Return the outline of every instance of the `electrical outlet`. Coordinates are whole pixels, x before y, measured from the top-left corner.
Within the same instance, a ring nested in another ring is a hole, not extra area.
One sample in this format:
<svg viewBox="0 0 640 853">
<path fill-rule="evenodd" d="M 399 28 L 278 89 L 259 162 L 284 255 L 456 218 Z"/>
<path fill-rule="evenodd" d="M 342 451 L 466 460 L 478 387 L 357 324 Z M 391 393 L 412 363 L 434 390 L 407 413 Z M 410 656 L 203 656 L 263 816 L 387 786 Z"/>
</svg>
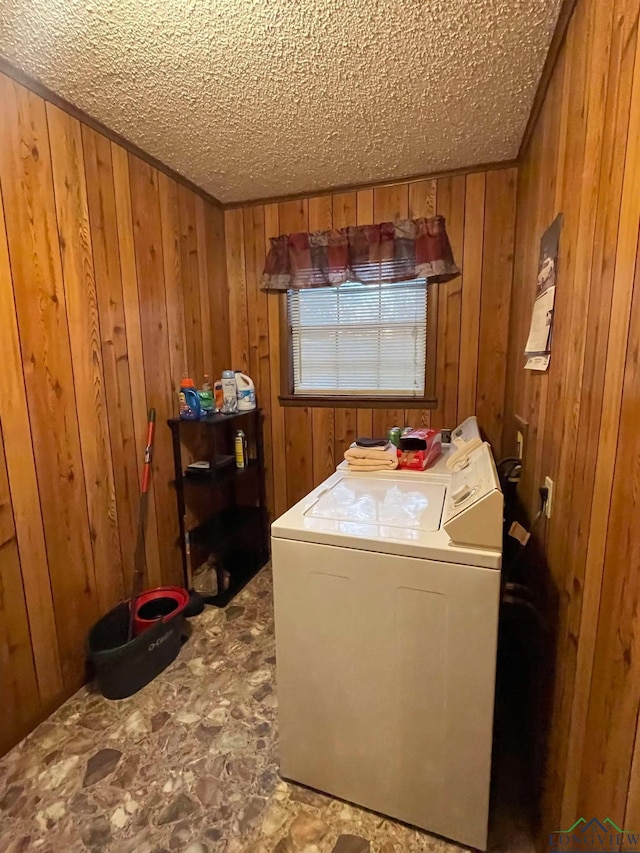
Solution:
<svg viewBox="0 0 640 853">
<path fill-rule="evenodd" d="M 544 485 L 547 490 L 547 499 L 545 505 L 545 514 L 548 519 L 551 518 L 554 483 L 550 477 L 546 476 Z"/>
<path fill-rule="evenodd" d="M 523 434 L 521 430 L 517 430 L 516 447 L 516 456 L 521 460 L 523 459 L 524 449 L 524 438 Z"/>
</svg>

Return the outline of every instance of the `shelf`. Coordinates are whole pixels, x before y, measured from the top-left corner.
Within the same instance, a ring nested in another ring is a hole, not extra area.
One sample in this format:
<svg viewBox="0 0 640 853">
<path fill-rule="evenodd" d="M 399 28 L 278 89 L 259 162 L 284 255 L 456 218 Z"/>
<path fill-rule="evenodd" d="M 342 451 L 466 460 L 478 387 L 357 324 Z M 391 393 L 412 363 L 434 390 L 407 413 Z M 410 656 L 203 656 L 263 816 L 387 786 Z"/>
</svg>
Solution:
<svg viewBox="0 0 640 853">
<path fill-rule="evenodd" d="M 218 467 L 213 470 L 206 472 L 195 472 L 185 471 L 183 475 L 185 484 L 197 487 L 210 487 L 226 483 L 236 478 L 241 478 L 259 471 L 260 466 L 258 460 L 249 460 L 249 464 L 244 468 L 237 468 L 234 463 Z"/>
<path fill-rule="evenodd" d="M 261 411 L 260 407 L 256 409 L 229 414 L 216 413 L 197 420 L 187 420 L 179 418 L 170 418 L 167 422 L 172 429 L 177 426 L 184 424 L 196 424 L 212 426 L 219 426 L 242 418 L 258 415 Z"/>
<path fill-rule="evenodd" d="M 239 551 L 231 553 L 221 562 L 223 566 L 230 574 L 230 588 L 215 597 L 204 597 L 205 603 L 219 607 L 225 607 L 268 562 L 268 556 L 254 551 Z"/>
<path fill-rule="evenodd" d="M 191 547 L 202 547 L 209 548 L 213 553 L 224 549 L 222 545 L 250 524 L 264 523 L 266 511 L 263 507 L 235 507 L 222 510 L 203 523 L 188 531 Z"/>
<path fill-rule="evenodd" d="M 262 410 L 258 408 L 228 415 L 217 413 L 193 422 L 172 417 L 167 422 L 172 434 L 175 480 L 184 580 L 188 586 L 194 571 L 213 555 L 216 559 L 217 565 L 229 572 L 231 579 L 230 589 L 210 599 L 209 603 L 224 607 L 269 559 L 268 517 L 264 481 L 264 449 L 262 433 Z M 251 456 L 245 469 L 235 468 L 233 432 L 241 427 L 247 435 L 248 452 Z M 186 464 L 193 459 L 220 463 L 225 456 L 232 459 L 228 464 L 201 471 L 189 471 Z"/>
</svg>

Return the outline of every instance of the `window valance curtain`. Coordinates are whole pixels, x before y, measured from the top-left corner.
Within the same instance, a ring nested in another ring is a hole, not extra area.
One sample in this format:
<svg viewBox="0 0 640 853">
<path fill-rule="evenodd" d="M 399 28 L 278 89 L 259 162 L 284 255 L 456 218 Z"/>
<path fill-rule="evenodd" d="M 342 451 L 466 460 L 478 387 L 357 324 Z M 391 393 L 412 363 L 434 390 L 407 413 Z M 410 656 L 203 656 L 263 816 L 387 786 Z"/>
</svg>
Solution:
<svg viewBox="0 0 640 853">
<path fill-rule="evenodd" d="M 461 272 L 454 261 L 443 216 L 431 217 L 307 233 L 297 233 L 271 238 L 271 247 L 267 257 L 262 282 L 262 290 L 269 292 L 282 292 L 287 290 L 334 286 L 347 282 L 386 283 L 422 278 L 430 282 L 446 282 L 458 276 Z"/>
</svg>

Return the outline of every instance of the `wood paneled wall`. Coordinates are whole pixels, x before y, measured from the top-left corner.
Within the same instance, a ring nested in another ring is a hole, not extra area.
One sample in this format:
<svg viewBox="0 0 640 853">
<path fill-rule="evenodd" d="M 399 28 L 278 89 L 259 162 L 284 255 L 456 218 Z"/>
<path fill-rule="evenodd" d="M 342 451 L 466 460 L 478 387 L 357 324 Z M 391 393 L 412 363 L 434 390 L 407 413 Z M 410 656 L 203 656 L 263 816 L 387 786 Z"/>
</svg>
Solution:
<svg viewBox="0 0 640 853">
<path fill-rule="evenodd" d="M 393 424 L 452 426 L 470 414 L 477 413 L 498 455 L 502 449 L 503 410 L 515 223 L 516 169 L 505 169 L 275 203 L 250 205 L 225 211 L 232 359 L 234 368 L 242 368 L 253 377 L 266 420 L 267 494 L 272 514 L 279 515 L 335 470 L 345 450 L 357 435 L 383 434 Z M 437 387 L 438 407 L 432 410 L 396 409 L 284 407 L 279 404 L 280 337 L 278 296 L 264 294 L 259 289 L 269 238 L 280 234 L 433 215 L 437 212 L 445 216 L 455 258 L 463 269 L 463 277 L 440 287 L 438 303 Z"/>
<path fill-rule="evenodd" d="M 547 474 L 555 481 L 552 518 L 538 530 L 538 541 L 547 565 L 537 568 L 548 580 L 547 618 L 555 646 L 554 680 L 541 831 L 545 850 L 549 831 L 569 827 L 578 816 L 609 818 L 631 830 L 640 823 L 640 740 L 637 723 L 640 706 L 640 528 L 638 524 L 640 406 L 639 402 L 640 274 L 638 235 L 640 220 L 640 44 L 638 40 L 639 0 L 581 0 L 577 3 L 534 133 L 519 171 L 516 252 L 506 403 L 505 452 L 515 449 L 516 414 L 528 422 L 522 493 L 531 517 L 538 508 L 537 490 Z M 525 373 L 522 354 L 534 297 L 540 236 L 559 211 L 564 214 L 551 365 L 547 374 Z"/>
<path fill-rule="evenodd" d="M 0 470 L 0 688 L 5 716 L 0 732 L 0 754 L 33 727 L 34 723 L 83 683 L 86 632 L 93 622 L 127 594 L 132 576 L 139 489 L 148 407 L 156 407 L 158 419 L 146 552 L 149 584 L 181 581 L 170 434 L 164 420 L 176 412 L 176 389 L 185 368 L 200 379 L 205 370 L 217 376 L 230 359 L 222 210 L 4 75 L 0 75 L 0 368 L 2 372 Z"/>
</svg>

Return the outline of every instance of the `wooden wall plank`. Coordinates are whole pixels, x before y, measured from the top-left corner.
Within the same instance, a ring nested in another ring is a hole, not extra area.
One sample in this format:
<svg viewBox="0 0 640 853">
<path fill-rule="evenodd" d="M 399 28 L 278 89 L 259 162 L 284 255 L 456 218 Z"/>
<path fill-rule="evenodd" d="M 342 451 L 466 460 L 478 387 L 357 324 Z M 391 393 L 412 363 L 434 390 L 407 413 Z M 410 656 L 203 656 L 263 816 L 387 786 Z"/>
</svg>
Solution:
<svg viewBox="0 0 640 853">
<path fill-rule="evenodd" d="M 198 285 L 201 321 L 201 341 L 203 356 L 203 374 L 207 373 L 213 382 L 216 378 L 212 374 L 211 358 L 213 350 L 212 341 L 212 321 L 210 291 L 210 275 L 208 267 L 206 222 L 205 207 L 207 203 L 201 196 L 194 194 L 196 238 L 196 247 L 198 267 Z M 200 387 L 203 376 L 199 376 L 196 384 Z"/>
<path fill-rule="evenodd" d="M 485 222 L 478 366 L 478 388 L 476 409 L 479 421 L 498 457 L 502 454 L 502 435 L 509 312 L 512 282 L 515 226 L 516 169 L 486 173 Z"/>
<path fill-rule="evenodd" d="M 35 458 L 52 587 L 63 676 L 65 687 L 79 686 L 84 676 L 84 661 L 77 644 L 97 617 L 98 607 L 77 418 L 77 412 L 58 239 L 45 102 L 0 75 L 0 140 L 0 172 L 8 241 Z"/>
<path fill-rule="evenodd" d="M 342 193 L 336 193 L 327 197 L 331 206 L 326 208 L 325 219 L 331 222 L 330 227 L 337 229 L 345 228 L 357 224 L 357 193 L 353 192 L 344 192 Z M 315 199 L 312 205 L 319 205 L 319 200 Z M 371 204 L 373 197 L 372 190 L 368 195 L 371 199 Z M 311 198 L 309 203 L 312 204 Z"/>
<path fill-rule="evenodd" d="M 32 646 L 14 524 L 1 429 L 0 431 L 0 693 L 3 699 L 3 721 L 0 727 L 0 753 L 6 751 L 38 722 L 41 711 L 41 701 L 33 656 Z"/>
<path fill-rule="evenodd" d="M 348 225 L 361 225 L 372 224 L 374 220 L 373 206 L 374 202 L 373 189 L 365 189 L 352 194 L 343 194 L 351 197 L 347 208 L 339 206 L 342 217 L 341 221 Z M 357 436 L 373 437 L 373 409 L 357 408 Z M 334 201 L 334 222 L 336 217 L 336 206 Z M 353 199 L 355 194 L 355 210 Z M 340 460 L 336 454 L 336 460 Z"/>
<path fill-rule="evenodd" d="M 308 198 L 308 215 L 309 225 L 309 231 L 328 230 L 334 227 L 333 221 L 333 205 L 337 196 L 325 195 L 312 197 Z M 342 198 L 344 204 L 348 204 L 349 199 L 354 194 L 340 194 L 339 198 Z"/>
<path fill-rule="evenodd" d="M 188 362 L 184 307 L 187 296 L 183 290 L 182 245 L 177 184 L 163 173 L 158 173 L 158 185 L 162 234 L 162 250 L 165 287 L 168 338 L 172 388 L 177 391 L 183 378 L 189 369 Z M 195 375 L 194 380 L 198 383 L 202 381 L 202 376 Z M 196 361 L 192 348 L 192 362 Z M 189 315 L 193 325 L 193 314 Z"/>
<path fill-rule="evenodd" d="M 318 407 L 312 409 L 312 447 L 313 469 L 313 486 L 318 485 L 328 476 L 334 472 L 336 460 L 334 445 L 335 437 L 335 410 L 328 407 Z M 326 230 L 336 227 L 345 227 L 334 225 L 333 209 L 337 196 L 326 195 L 309 198 L 308 205 L 309 231 Z M 341 194 L 342 204 L 347 205 L 351 194 Z"/>
<path fill-rule="evenodd" d="M 130 155 L 129 160 L 135 255 L 138 281 L 140 316 L 148 408 L 155 408 L 160 427 L 156 432 L 152 465 L 161 573 L 166 582 L 182 583 L 181 557 L 178 542 L 178 526 L 173 485 L 174 474 L 173 455 L 170 433 L 164 422 L 176 412 L 175 392 L 172 387 L 171 377 L 162 249 L 162 236 L 157 172 L 141 160 Z M 190 247 L 190 259 L 193 264 L 193 254 Z M 189 232 L 189 237 L 196 234 L 194 230 Z"/>
<path fill-rule="evenodd" d="M 357 417 L 357 410 L 353 408 L 337 408 L 335 418 L 334 455 L 336 465 L 343 461 L 344 453 L 355 440 L 358 436 Z"/>
<path fill-rule="evenodd" d="M 107 612 L 123 598 L 124 585 L 104 379 L 98 310 L 80 123 L 50 103 L 47 108 L 57 220 L 77 411 L 99 612 Z"/>
<path fill-rule="evenodd" d="M 373 189 L 358 190 L 356 194 L 357 204 L 357 225 L 374 224 L 374 194 Z"/>
<path fill-rule="evenodd" d="M 408 218 L 409 202 L 409 188 L 407 183 L 393 186 L 374 188 L 373 195 L 373 222 L 380 222 L 400 220 Z M 372 413 L 372 431 L 375 437 L 384 437 L 393 425 L 405 426 L 405 411 L 400 409 L 374 409 Z"/>
<path fill-rule="evenodd" d="M 133 575 L 133 563 L 137 526 L 137 494 L 138 488 L 129 369 L 129 358 L 124 311 L 116 215 L 111 146 L 109 140 L 83 125 L 82 136 L 95 282 L 100 328 L 100 338 L 115 493 L 118 516 L 118 529 L 125 590 L 130 589 Z"/>
<path fill-rule="evenodd" d="M 265 423 L 271 423 L 271 388 L 268 304 L 269 296 L 260 290 L 266 252 L 265 239 L 265 222 L 264 207 L 259 206 L 244 209 L 244 243 L 248 321 L 250 374 L 255 384 L 258 404 L 262 407 Z M 270 513 L 274 512 L 274 478 L 271 431 L 267 428 L 264 433 L 265 468 L 267 503 Z"/>
<path fill-rule="evenodd" d="M 409 195 L 408 184 L 399 184 L 396 185 L 374 188 L 373 195 L 373 205 L 374 221 L 379 222 L 388 221 L 392 222 L 397 220 L 406 219 L 408 215 Z"/>
<path fill-rule="evenodd" d="M 19 551 L 22 562 L 22 575 L 30 627 L 30 633 L 41 701 L 49 706 L 63 691 L 63 681 L 43 525 L 33 451 L 28 407 L 24 405 L 26 394 L 5 225 L 4 210 L 0 194 L 0 363 L 4 366 L 3 392 L 0 396 L 0 423 L 3 429 L 4 453 L 11 485 L 13 517 Z"/>
<path fill-rule="evenodd" d="M 126 150 L 112 143 L 111 147 L 113 168 L 116 220 L 122 279 L 123 309 L 126 327 L 129 374 L 134 429 L 135 453 L 138 472 L 136 494 L 139 494 L 147 431 L 148 404 L 145 380 L 137 269 L 135 256 L 133 216 L 132 212 L 128 155 Z M 147 527 L 145 538 L 146 579 L 150 587 L 163 584 L 159 550 L 154 478 L 150 478 Z"/>
<path fill-rule="evenodd" d="M 312 416 L 311 409 L 307 407 L 285 408 L 284 416 L 285 426 L 287 466 L 286 470 L 287 482 L 287 500 L 289 505 L 294 504 L 311 490 L 313 483 Z M 281 232 L 285 234 L 308 231 L 309 223 L 308 199 L 300 199 L 279 204 L 279 223 Z"/>
<path fill-rule="evenodd" d="M 203 322 L 200 286 L 201 272 L 198 245 L 195 198 L 184 186 L 178 186 L 178 203 L 180 234 L 180 255 L 185 323 L 187 361 L 189 374 L 198 387 L 205 371 L 203 339 Z"/>
<path fill-rule="evenodd" d="M 437 179 L 412 182 L 409 186 L 409 207 L 408 214 L 409 218 L 428 217 L 435 216 L 437 211 Z M 420 410 L 406 409 L 404 419 L 405 424 L 417 427 L 429 427 L 431 423 L 431 409 Z"/>
<path fill-rule="evenodd" d="M 219 378 L 223 370 L 231 365 L 230 329 L 229 324 L 229 302 L 226 270 L 224 212 L 212 204 L 206 204 L 205 209 L 205 221 L 210 297 L 212 336 L 211 369 L 214 378 Z"/>
<path fill-rule="evenodd" d="M 457 420 L 461 421 L 476 413 L 476 400 L 480 312 L 482 280 L 482 267 L 484 236 L 484 212 L 486 177 L 484 172 L 467 176 L 466 182 L 464 233 L 464 246 L 462 258 L 464 285 L 462 289 L 461 304 L 459 369 L 459 380 L 457 410 Z"/>
<path fill-rule="evenodd" d="M 287 499 L 286 469 L 287 465 L 284 411 L 279 402 L 280 386 L 280 318 L 283 296 L 270 294 L 267 298 L 270 359 L 271 423 L 265 422 L 264 427 L 265 431 L 270 430 L 272 447 L 272 463 L 274 475 L 274 499 L 273 516 L 277 518 L 288 508 Z M 265 251 L 269 245 L 270 239 L 280 235 L 279 208 L 277 203 L 264 206 L 265 238 Z"/>
<path fill-rule="evenodd" d="M 438 401 L 437 409 L 432 413 L 432 422 L 434 426 L 442 426 L 452 429 L 458 423 L 457 412 L 458 380 L 460 349 L 460 331 L 462 300 L 462 276 L 438 287 L 438 335 L 436 384 Z M 465 203 L 465 177 L 439 179 L 437 189 L 438 213 L 445 218 L 454 258 L 463 259 Z"/>
<path fill-rule="evenodd" d="M 437 186 L 438 182 L 434 179 L 414 182 L 409 184 L 408 217 L 410 218 L 431 217 L 436 215 L 437 209 Z"/>
<path fill-rule="evenodd" d="M 227 275 L 229 302 L 230 345 L 233 364 L 232 369 L 241 369 L 249 374 L 250 368 L 248 330 L 248 322 L 243 215 L 242 208 L 225 211 L 225 228 Z"/>
<path fill-rule="evenodd" d="M 561 53 L 554 78 L 550 84 L 543 110 L 544 123 L 540 137 L 540 156 L 545 164 L 547 177 L 540 182 L 533 209 L 536 213 L 529 244 L 531 280 L 536 280 L 539 263 L 539 246 L 535 244 L 536 236 L 543 232 L 561 210 L 561 203 L 565 157 L 569 128 L 565 114 L 568 110 L 570 72 L 565 55 Z M 544 438 L 547 415 L 547 401 L 549 386 L 549 376 L 548 372 L 526 383 L 524 387 L 525 419 L 529 423 L 527 443 L 534 448 L 533 465 L 527 463 L 522 492 L 526 506 L 536 513 L 539 503 L 539 485 L 543 478 Z M 520 354 L 521 359 L 528 331 L 528 318 L 522 318 Z M 531 303 L 534 296 L 531 291 Z M 560 265 L 562 253 L 560 249 Z"/>
</svg>

